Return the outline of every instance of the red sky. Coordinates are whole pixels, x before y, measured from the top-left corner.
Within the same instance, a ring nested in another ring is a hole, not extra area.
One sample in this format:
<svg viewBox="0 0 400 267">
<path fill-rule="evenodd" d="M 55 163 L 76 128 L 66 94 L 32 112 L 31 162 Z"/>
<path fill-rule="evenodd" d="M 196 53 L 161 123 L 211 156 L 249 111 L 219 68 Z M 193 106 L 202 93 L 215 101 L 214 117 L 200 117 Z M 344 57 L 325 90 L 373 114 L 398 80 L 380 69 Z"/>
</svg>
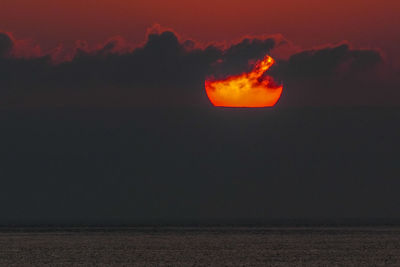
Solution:
<svg viewBox="0 0 400 267">
<path fill-rule="evenodd" d="M 93 43 L 102 42 L 112 36 L 121 35 L 130 41 L 137 43 L 143 41 L 146 29 L 155 23 L 174 29 L 185 37 L 203 41 L 218 41 L 235 39 L 248 34 L 268 34 L 281 33 L 288 39 L 305 48 L 346 40 L 358 47 L 381 48 L 392 62 L 400 63 L 400 54 L 397 50 L 400 45 L 399 22 L 400 1 L 396 0 L 377 1 L 373 0 L 287 0 L 272 1 L 264 0 L 206 0 L 200 1 L 174 0 L 70 0 L 0 0 L 0 30 L 10 31 L 19 39 L 32 38 L 45 48 L 53 47 L 60 43 L 71 43 L 78 39 Z"/>
</svg>

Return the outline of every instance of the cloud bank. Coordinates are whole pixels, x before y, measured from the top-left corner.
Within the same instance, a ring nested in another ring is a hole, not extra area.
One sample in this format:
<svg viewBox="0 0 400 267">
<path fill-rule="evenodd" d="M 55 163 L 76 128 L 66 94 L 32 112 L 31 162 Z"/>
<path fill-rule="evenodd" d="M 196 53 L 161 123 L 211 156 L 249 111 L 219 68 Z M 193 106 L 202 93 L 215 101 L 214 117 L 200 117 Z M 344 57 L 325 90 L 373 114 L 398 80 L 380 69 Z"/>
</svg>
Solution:
<svg viewBox="0 0 400 267">
<path fill-rule="evenodd" d="M 148 32 L 145 44 L 138 47 L 131 46 L 121 37 L 112 38 L 104 44 L 91 48 L 84 42 L 78 42 L 74 52 L 68 56 L 62 57 L 62 47 L 58 47 L 47 53 L 42 53 L 37 46 L 31 46 L 30 51 L 23 41 L 18 41 L 10 33 L 0 32 L 0 103 L 2 107 L 47 106 L 141 106 L 202 106 L 209 105 L 204 90 L 204 80 L 209 76 L 220 77 L 240 73 L 249 69 L 255 61 L 289 43 L 281 37 L 247 37 L 237 42 L 223 45 L 219 44 L 203 45 L 195 41 L 184 39 L 171 30 Z M 284 106 L 400 104 L 393 100 L 395 96 L 399 96 L 396 79 L 388 78 L 383 58 L 380 52 L 372 49 L 354 49 L 347 43 L 310 50 L 297 51 L 286 59 L 277 58 L 277 63 L 268 74 L 284 84 L 284 93 L 278 105 Z"/>
</svg>

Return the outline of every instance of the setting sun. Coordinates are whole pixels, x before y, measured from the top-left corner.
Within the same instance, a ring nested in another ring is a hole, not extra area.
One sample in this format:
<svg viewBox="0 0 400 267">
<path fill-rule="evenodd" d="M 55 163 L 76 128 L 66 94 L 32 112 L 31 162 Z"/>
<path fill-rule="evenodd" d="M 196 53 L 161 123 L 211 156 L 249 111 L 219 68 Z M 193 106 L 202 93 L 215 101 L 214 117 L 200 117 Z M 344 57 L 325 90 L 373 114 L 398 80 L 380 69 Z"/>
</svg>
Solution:
<svg viewBox="0 0 400 267">
<path fill-rule="evenodd" d="M 268 76 L 264 76 L 265 73 L 275 62 L 272 57 L 267 55 L 264 59 L 257 63 L 251 72 L 233 76 L 227 78 L 222 80 L 206 80 L 205 86 L 208 97 L 214 106 L 235 107 L 270 107 L 276 104 L 282 94 L 283 86 L 275 83 L 272 77 Z"/>
</svg>

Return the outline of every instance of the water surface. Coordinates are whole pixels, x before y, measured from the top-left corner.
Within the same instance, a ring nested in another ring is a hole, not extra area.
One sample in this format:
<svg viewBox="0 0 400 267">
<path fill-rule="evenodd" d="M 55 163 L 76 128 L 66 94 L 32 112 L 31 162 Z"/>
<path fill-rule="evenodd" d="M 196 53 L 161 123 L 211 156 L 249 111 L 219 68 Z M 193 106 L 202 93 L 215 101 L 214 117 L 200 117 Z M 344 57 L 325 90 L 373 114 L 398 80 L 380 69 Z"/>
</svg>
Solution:
<svg viewBox="0 0 400 267">
<path fill-rule="evenodd" d="M 400 228 L 375 227 L 367 228 L 257 228 L 209 227 L 185 228 L 181 227 L 159 228 L 105 228 L 33 229 L 3 229 L 0 234 L 0 266 L 43 265 L 100 265 L 171 266 L 332 266 L 400 266 Z"/>
</svg>

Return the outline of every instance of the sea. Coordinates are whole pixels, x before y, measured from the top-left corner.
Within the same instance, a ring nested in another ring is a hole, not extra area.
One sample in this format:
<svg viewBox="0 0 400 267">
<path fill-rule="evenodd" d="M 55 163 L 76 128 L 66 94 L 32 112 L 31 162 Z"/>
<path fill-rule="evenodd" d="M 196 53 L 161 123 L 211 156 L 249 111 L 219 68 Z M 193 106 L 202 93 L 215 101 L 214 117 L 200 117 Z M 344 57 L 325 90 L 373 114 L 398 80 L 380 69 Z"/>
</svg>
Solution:
<svg viewBox="0 0 400 267">
<path fill-rule="evenodd" d="M 0 266 L 400 266 L 400 227 L 266 227 L 233 227 L 219 226 L 217 227 L 104 227 L 36 228 L 0 228 Z"/>
</svg>

